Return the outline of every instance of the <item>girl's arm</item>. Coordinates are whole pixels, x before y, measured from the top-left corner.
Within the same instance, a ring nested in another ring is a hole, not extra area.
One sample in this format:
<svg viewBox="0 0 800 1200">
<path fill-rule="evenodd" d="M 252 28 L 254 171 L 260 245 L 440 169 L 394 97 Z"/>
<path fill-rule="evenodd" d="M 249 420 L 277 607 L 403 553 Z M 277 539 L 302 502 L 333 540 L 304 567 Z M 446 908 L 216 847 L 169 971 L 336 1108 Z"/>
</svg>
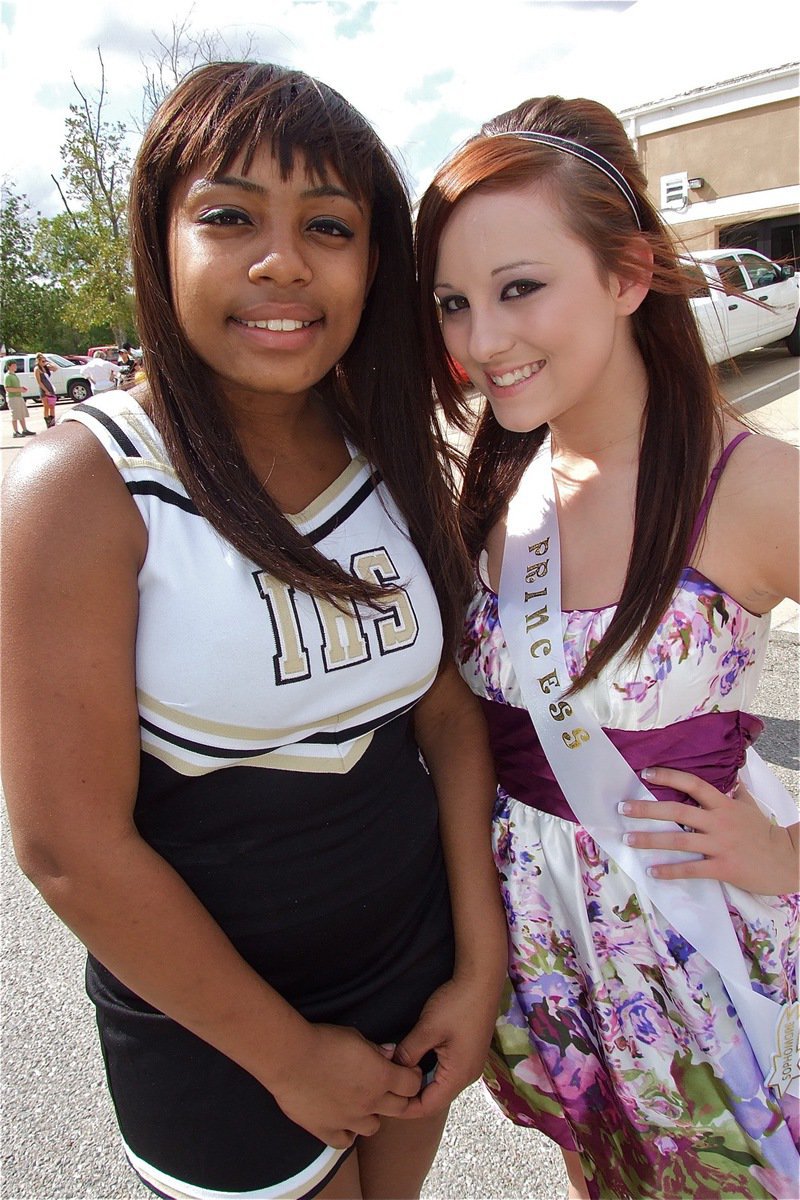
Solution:
<svg viewBox="0 0 800 1200">
<path fill-rule="evenodd" d="M 455 927 L 456 954 L 453 978 L 433 994 L 413 1031 L 396 1047 L 395 1060 L 415 1065 L 428 1050 L 435 1050 L 439 1062 L 434 1080 L 410 1106 L 406 1116 L 425 1116 L 444 1107 L 481 1073 L 491 1038 L 507 963 L 507 938 L 498 880 L 491 852 L 491 817 L 495 794 L 495 781 L 484 718 L 476 701 L 452 664 L 447 664 L 415 710 L 416 735 L 438 796 L 441 832 Z"/>
<path fill-rule="evenodd" d="M 764 614 L 786 597 L 800 601 L 800 530 L 798 526 L 798 498 L 800 494 L 800 452 L 797 447 L 772 437 L 756 435 L 748 437 L 735 449 L 721 477 L 704 532 L 698 566 L 708 578 L 713 580 L 752 613 Z M 732 423 L 725 432 L 727 442 L 742 428 Z"/>
<path fill-rule="evenodd" d="M 731 592 L 751 611 L 765 614 L 785 597 L 800 601 L 800 540 L 797 520 L 799 452 L 792 446 L 769 437 L 748 437 L 734 453 L 722 477 L 709 523 L 709 558 L 704 560 L 704 571 L 718 582 L 732 580 Z M 624 808 L 627 816 L 676 822 L 685 828 L 661 833 L 629 833 L 628 840 L 633 847 L 693 852 L 703 858 L 650 868 L 654 875 L 664 879 L 711 877 L 759 894 L 784 894 L 800 890 L 800 825 L 778 826 L 767 818 L 741 782 L 729 796 L 692 774 L 655 765 L 644 776 L 645 782 L 682 791 L 695 800 L 700 807 L 674 802 L 630 802 Z"/>
<path fill-rule="evenodd" d="M 129 988 L 248 1070 L 273 1094 L 288 1116 L 332 1146 L 349 1146 L 355 1133 L 375 1133 L 381 1114 L 401 1115 L 419 1086 L 420 1072 L 395 1064 L 353 1030 L 310 1025 L 250 968 L 181 878 L 139 835 L 133 820 L 140 752 L 135 671 L 138 572 L 146 551 L 146 530 L 116 469 L 88 431 L 73 424 L 56 429 L 46 443 L 20 455 L 8 473 L 4 493 L 2 620 L 3 633 L 3 776 L 18 861 L 50 905 L 95 956 Z"/>
</svg>

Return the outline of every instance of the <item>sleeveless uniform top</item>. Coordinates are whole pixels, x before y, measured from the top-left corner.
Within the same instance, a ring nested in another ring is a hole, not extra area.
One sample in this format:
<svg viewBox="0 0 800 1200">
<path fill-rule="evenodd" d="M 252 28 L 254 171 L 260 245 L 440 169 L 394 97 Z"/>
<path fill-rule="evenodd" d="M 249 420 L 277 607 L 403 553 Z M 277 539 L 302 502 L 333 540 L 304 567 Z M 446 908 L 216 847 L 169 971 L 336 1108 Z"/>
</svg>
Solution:
<svg viewBox="0 0 800 1200">
<path fill-rule="evenodd" d="M 398 587 L 383 614 L 351 605 L 347 613 L 269 577 L 230 546 L 196 510 L 168 460 L 158 432 L 137 403 L 121 392 L 73 408 L 66 417 L 88 425 L 111 455 L 148 528 L 148 552 L 141 572 L 136 667 L 143 749 L 183 776 L 195 776 L 239 764 L 271 769 L 279 765 L 302 771 L 346 772 L 363 754 L 376 728 L 410 707 L 432 684 L 441 655 L 441 625 L 434 592 L 396 506 L 363 457 L 356 452 L 343 474 L 302 512 L 288 518 L 322 553 L 363 579 Z"/>
</svg>

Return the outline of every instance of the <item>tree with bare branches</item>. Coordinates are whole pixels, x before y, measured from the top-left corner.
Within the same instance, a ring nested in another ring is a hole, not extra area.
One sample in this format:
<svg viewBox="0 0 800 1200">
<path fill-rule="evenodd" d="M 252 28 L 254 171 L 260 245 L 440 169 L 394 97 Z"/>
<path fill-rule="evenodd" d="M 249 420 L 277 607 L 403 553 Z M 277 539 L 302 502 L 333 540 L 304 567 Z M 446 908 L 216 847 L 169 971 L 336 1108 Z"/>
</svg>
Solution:
<svg viewBox="0 0 800 1200">
<path fill-rule="evenodd" d="M 63 212 L 54 217 L 37 219 L 35 230 L 35 248 L 40 271 L 63 296 L 62 318 L 76 329 L 108 328 L 117 342 L 135 338 L 134 305 L 128 244 L 127 201 L 131 165 L 130 130 L 123 122 L 107 120 L 108 96 L 104 56 L 98 46 L 99 84 L 94 90 L 72 77 L 77 99 L 66 116 L 61 175 L 52 175 L 63 204 Z M 256 47 L 256 35 L 247 31 L 231 43 L 217 31 L 194 28 L 191 9 L 182 20 L 173 20 L 170 33 L 163 37 L 153 30 L 154 49 L 142 58 L 144 80 L 140 118 L 131 118 L 136 141 L 158 105 L 188 72 L 204 63 L 251 57 Z"/>
<path fill-rule="evenodd" d="M 143 131 L 159 104 L 190 71 L 203 64 L 231 60 L 247 60 L 256 47 L 256 35 L 248 30 L 232 44 L 216 30 L 195 30 L 191 22 L 193 7 L 181 21 L 173 20 L 170 34 L 163 38 L 154 31 L 151 31 L 157 47 L 147 55 L 140 56 L 145 75 L 142 100 L 141 117 L 135 122 L 139 131 Z"/>
<path fill-rule="evenodd" d="M 126 206 L 131 162 L 127 129 L 121 122 L 106 121 L 107 101 L 105 65 L 99 47 L 100 85 L 93 95 L 72 79 L 80 101 L 71 105 L 65 123 L 65 139 L 61 150 L 63 166 L 61 179 L 53 176 L 66 211 L 39 224 L 38 244 L 52 274 L 60 280 L 68 295 L 67 312 L 73 323 L 109 325 L 118 341 L 124 340 L 132 326 L 133 302 L 128 245 Z"/>
</svg>

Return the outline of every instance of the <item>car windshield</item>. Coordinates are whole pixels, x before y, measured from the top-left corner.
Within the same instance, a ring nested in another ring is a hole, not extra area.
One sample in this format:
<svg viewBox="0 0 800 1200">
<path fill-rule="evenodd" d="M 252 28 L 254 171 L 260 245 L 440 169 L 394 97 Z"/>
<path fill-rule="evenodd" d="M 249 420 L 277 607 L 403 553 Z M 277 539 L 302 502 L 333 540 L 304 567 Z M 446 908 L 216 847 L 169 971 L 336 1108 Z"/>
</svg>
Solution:
<svg viewBox="0 0 800 1200">
<path fill-rule="evenodd" d="M 45 356 L 49 362 L 56 366 L 63 367 L 71 367 L 75 365 L 62 356 L 55 354 L 49 354 Z"/>
</svg>

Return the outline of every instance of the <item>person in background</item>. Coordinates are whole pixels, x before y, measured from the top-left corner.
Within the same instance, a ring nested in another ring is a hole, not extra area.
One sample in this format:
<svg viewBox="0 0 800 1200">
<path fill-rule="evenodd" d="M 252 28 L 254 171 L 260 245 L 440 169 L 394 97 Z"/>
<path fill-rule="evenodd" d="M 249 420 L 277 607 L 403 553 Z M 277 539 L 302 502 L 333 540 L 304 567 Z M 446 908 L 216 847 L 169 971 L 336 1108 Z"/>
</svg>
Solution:
<svg viewBox="0 0 800 1200">
<path fill-rule="evenodd" d="M 98 394 L 112 389 L 116 386 L 117 374 L 113 364 L 108 361 L 104 352 L 100 350 L 95 350 L 89 362 L 85 366 L 85 373 L 91 384 L 93 393 Z"/>
<path fill-rule="evenodd" d="M 17 373 L 20 364 L 16 361 L 10 360 L 6 365 L 3 383 L 9 410 L 11 414 L 13 437 L 18 438 L 29 436 L 35 436 L 35 432 L 28 429 L 26 421 L 27 413 L 27 408 L 24 396 L 25 391 Z"/>
<path fill-rule="evenodd" d="M 751 433 L 721 399 L 687 298 L 691 291 L 622 124 L 598 102 L 553 96 L 529 101 L 489 122 L 440 168 L 418 207 L 417 246 L 426 342 L 436 391 L 446 405 L 463 394 L 451 368 L 458 361 L 487 400 L 466 467 L 461 525 L 478 574 L 461 647 L 461 670 L 486 712 L 500 785 L 495 812 L 495 852 L 509 925 L 509 975 L 485 1078 L 505 1114 L 556 1139 L 565 1153 L 572 1196 L 674 1198 L 720 1196 L 789 1198 L 798 1194 L 797 1006 L 798 827 L 796 805 L 750 748 L 762 727 L 752 703 L 768 643 L 770 610 L 785 596 L 798 597 L 798 451 L 784 442 Z"/>
<path fill-rule="evenodd" d="M 41 352 L 36 355 L 36 365 L 34 369 L 34 375 L 41 397 L 43 408 L 43 415 L 46 426 L 51 427 L 55 421 L 55 408 L 56 394 L 50 377 L 52 366 Z"/>
<path fill-rule="evenodd" d="M 96 1010 L 109 1084 L 129 1161 L 150 1188 L 167 1197 L 416 1197 L 438 1145 L 449 1103 L 483 1068 L 504 973 L 505 933 L 489 835 L 494 783 L 483 716 L 454 666 L 455 637 L 468 582 L 446 449 L 422 358 L 415 300 L 410 205 L 402 177 L 369 124 L 337 92 L 302 73 L 267 64 L 219 63 L 194 72 L 165 100 L 146 132 L 134 168 L 130 203 L 133 268 L 148 382 L 75 408 L 8 472 L 5 491 L 3 777 L 19 860 L 44 897 L 88 947 L 87 985 Z M 59 735 L 42 746 L 25 731 L 57 716 Z M 81 702 L 65 710 L 58 681 L 67 679 Z M 53 614 L 42 637 L 31 594 Z M 53 521 L 35 522 L 45 496 Z"/>
<path fill-rule="evenodd" d="M 122 390 L 128 391 L 135 385 L 136 361 L 133 355 L 129 344 L 126 343 L 119 349 L 117 367 L 117 375 L 119 386 Z"/>
</svg>

